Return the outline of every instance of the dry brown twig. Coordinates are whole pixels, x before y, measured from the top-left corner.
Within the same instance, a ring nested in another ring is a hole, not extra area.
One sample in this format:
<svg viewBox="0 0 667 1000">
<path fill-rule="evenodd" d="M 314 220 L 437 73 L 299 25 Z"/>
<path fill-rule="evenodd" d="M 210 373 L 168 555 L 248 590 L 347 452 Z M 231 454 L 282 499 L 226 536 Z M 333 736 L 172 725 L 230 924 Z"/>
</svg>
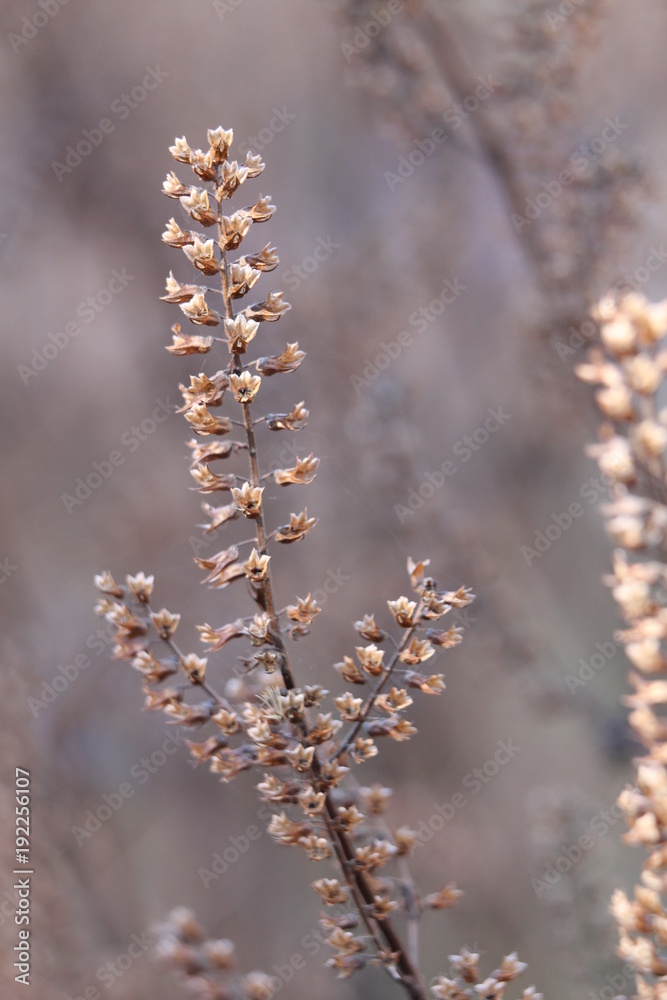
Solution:
<svg viewBox="0 0 667 1000">
<path fill-rule="evenodd" d="M 467 588 L 441 591 L 428 571 L 428 561 L 408 562 L 412 595 L 388 601 L 389 617 L 401 638 L 395 639 L 368 614 L 354 624 L 364 644 L 335 667 L 347 685 L 372 688 L 364 700 L 347 690 L 334 698 L 331 712 L 319 711 L 329 693 L 318 685 L 300 685 L 290 658 L 289 643 L 307 634 L 320 609 L 309 593 L 281 611 L 276 607 L 271 569 L 272 543 L 287 545 L 303 539 L 317 523 L 305 510 L 290 515 L 289 524 L 268 530 L 258 448 L 258 431 L 298 431 L 309 417 L 302 401 L 286 413 L 254 415 L 265 377 L 295 371 L 305 356 L 297 343 L 288 343 L 282 354 L 247 359 L 248 348 L 266 322 L 278 320 L 289 308 L 278 291 L 236 313 L 235 305 L 279 259 L 271 245 L 233 260 L 231 256 L 254 225 L 269 220 L 274 210 L 267 197 L 225 216 L 226 204 L 243 184 L 265 169 L 260 157 L 248 154 L 243 164 L 229 159 L 232 132 L 219 128 L 208 132 L 209 150 L 193 150 L 183 137 L 170 148 L 175 160 L 190 166 L 203 184 L 183 184 L 172 172 L 164 183 L 164 194 L 177 200 L 195 222 L 217 233 L 217 240 L 183 228 L 172 218 L 163 236 L 164 243 L 181 250 L 201 275 L 220 278 L 221 309 L 213 309 L 208 299 L 217 290 L 168 278 L 166 301 L 178 304 L 191 323 L 209 328 L 208 335 L 187 335 L 175 324 L 171 354 L 203 356 L 220 344 L 230 357 L 223 370 L 191 376 L 189 387 L 181 385 L 185 418 L 199 438 L 191 440 L 192 472 L 200 494 L 227 493 L 230 502 L 216 508 L 205 502 L 209 533 L 241 520 L 253 526 L 255 535 L 198 562 L 210 587 L 221 590 L 243 579 L 258 610 L 252 615 L 220 626 L 199 625 L 202 640 L 213 654 L 240 640 L 250 648 L 234 671 L 216 666 L 216 681 L 211 684 L 207 658 L 183 652 L 173 639 L 180 615 L 151 607 L 154 578 L 139 572 L 119 586 L 107 571 L 95 579 L 103 595 L 96 609 L 116 627 L 115 659 L 128 660 L 145 678 L 146 708 L 163 710 L 171 722 L 211 731 L 204 740 L 190 743 L 191 754 L 227 783 L 246 769 L 258 772 L 257 792 L 275 809 L 268 830 L 280 844 L 302 848 L 309 860 L 334 866 L 335 871 L 312 882 L 326 910 L 320 921 L 334 953 L 327 963 L 345 978 L 369 964 L 382 966 L 413 1000 L 423 1000 L 429 991 L 418 963 L 418 920 L 426 910 L 452 907 L 460 893 L 453 883 L 421 897 L 413 885 L 406 864 L 417 837 L 407 826 L 394 831 L 383 817 L 391 791 L 380 787 L 360 788 L 353 771 L 378 752 L 377 740 L 408 740 L 417 730 L 402 714 L 412 702 L 409 690 L 438 695 L 444 688 L 443 675 L 423 673 L 421 667 L 441 648 L 455 647 L 461 639 L 461 629 L 434 627 L 452 608 L 464 608 L 474 597 Z M 230 941 L 209 942 L 192 914 L 178 909 L 163 928 L 160 950 L 204 998 L 266 998 L 274 993 L 269 976 L 237 971 Z M 479 982 L 478 956 L 467 952 L 450 957 L 452 974 L 432 981 L 430 992 L 440 998 L 502 997 L 507 983 L 526 968 L 511 954 L 484 984 Z M 306 485 L 314 478 L 319 460 L 310 454 L 271 474 L 276 485 Z M 210 465 L 248 455 L 246 472 L 214 473 Z M 226 394 L 239 406 L 241 419 L 215 415 Z M 409 947 L 395 924 L 397 917 L 406 921 Z M 243 440 L 222 441 L 242 427 Z"/>
</svg>

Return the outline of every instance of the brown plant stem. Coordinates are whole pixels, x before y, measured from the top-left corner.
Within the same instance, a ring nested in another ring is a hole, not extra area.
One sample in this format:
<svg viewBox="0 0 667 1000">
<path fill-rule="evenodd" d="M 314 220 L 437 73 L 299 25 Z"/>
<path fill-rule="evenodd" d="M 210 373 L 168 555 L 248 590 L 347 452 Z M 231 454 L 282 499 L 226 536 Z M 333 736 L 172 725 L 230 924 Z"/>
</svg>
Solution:
<svg viewBox="0 0 667 1000">
<path fill-rule="evenodd" d="M 427 1000 L 428 996 L 422 977 L 390 921 L 374 919 L 369 911 L 373 907 L 375 894 L 367 874 L 356 868 L 354 849 L 350 840 L 339 824 L 336 806 L 329 790 L 325 797 L 324 813 L 326 826 L 337 859 L 358 911 L 379 952 L 387 950 L 396 954 L 396 977 L 412 1000 Z M 260 601 L 270 620 L 273 644 L 280 654 L 280 670 L 286 690 L 293 690 L 297 685 L 275 607 L 271 573 L 268 568 L 262 584 Z M 253 487 L 260 486 L 258 455 L 251 403 L 242 403 L 243 418 L 250 468 L 250 482 Z M 222 201 L 218 193 L 219 180 L 216 188 L 219 240 L 221 255 L 221 283 L 226 318 L 233 319 L 234 313 L 229 288 L 228 264 L 223 246 L 222 213 Z M 268 542 L 263 510 L 261 508 L 254 522 L 259 555 L 268 555 Z M 318 785 L 322 782 L 322 763 L 315 749 L 311 772 Z M 409 630 L 395 654 L 385 680 L 389 677 L 398 660 L 399 653 L 414 632 L 414 628 Z M 233 371 L 239 375 L 244 368 L 238 353 L 233 360 Z M 302 719 L 298 724 L 303 737 L 306 741 L 309 735 L 307 723 Z M 381 683 L 371 697 L 370 711 L 373 700 L 383 687 Z"/>
</svg>

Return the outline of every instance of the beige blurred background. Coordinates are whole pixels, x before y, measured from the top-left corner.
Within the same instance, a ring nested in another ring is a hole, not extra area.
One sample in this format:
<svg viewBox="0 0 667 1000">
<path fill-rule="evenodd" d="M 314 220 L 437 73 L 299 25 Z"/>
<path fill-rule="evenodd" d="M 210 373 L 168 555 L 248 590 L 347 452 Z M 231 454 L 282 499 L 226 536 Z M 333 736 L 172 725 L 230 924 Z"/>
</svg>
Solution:
<svg viewBox="0 0 667 1000">
<path fill-rule="evenodd" d="M 424 969 L 432 977 L 463 944 L 481 951 L 488 972 L 512 949 L 530 964 L 528 980 L 553 999 L 597 997 L 619 969 L 606 902 L 616 884 L 629 885 L 639 860 L 620 841 L 620 820 L 549 890 L 539 895 L 531 883 L 612 804 L 631 774 L 632 749 L 624 722 L 624 655 L 601 653 L 585 685 L 567 686 L 619 627 L 601 578 L 610 562 L 592 464 L 582 453 L 597 424 L 586 390 L 576 385 L 571 371 L 582 350 L 560 358 L 533 272 L 510 221 L 502 187 L 466 128 L 393 189 L 387 179 L 418 138 L 389 114 L 381 81 L 359 88 L 343 2 L 245 0 L 216 5 L 206 0 L 72 0 L 57 8 L 4 0 L 0 14 L 2 373 L 2 681 L 0 899 L 11 900 L 13 767 L 33 769 L 33 994 L 41 999 L 80 997 L 94 987 L 105 1000 L 182 996 L 182 988 L 145 956 L 124 962 L 128 947 L 176 904 L 192 905 L 213 936 L 234 937 L 244 969 L 271 968 L 300 953 L 306 965 L 282 991 L 285 997 L 376 998 L 399 994 L 378 972 L 340 984 L 323 965 L 327 950 L 312 944 L 318 908 L 308 886 L 315 872 L 265 835 L 207 889 L 198 871 L 258 819 L 251 778 L 223 787 L 206 770 L 193 771 L 182 749 L 144 779 L 141 762 L 165 741 L 163 718 L 142 713 L 139 675 L 110 658 L 93 609 L 93 573 L 155 572 L 157 602 L 182 612 L 181 642 L 197 650 L 195 623 L 221 624 L 247 611 L 244 595 L 206 592 L 192 558 L 201 512 L 187 471 L 186 426 L 179 415 L 143 425 L 159 404 L 172 405 L 193 364 L 164 352 L 176 311 L 159 300 L 169 268 L 189 281 L 186 263 L 159 241 L 174 206 L 159 193 L 174 135 L 201 146 L 207 128 L 222 124 L 263 155 L 268 167 L 254 190 L 270 194 L 279 211 L 258 237 L 278 247 L 282 263 L 263 287 L 283 287 L 294 310 L 265 334 L 272 348 L 297 338 L 309 357 L 297 375 L 270 388 L 286 404 L 305 398 L 312 417 L 297 446 L 323 460 L 307 506 L 322 519 L 306 544 L 276 555 L 279 593 L 287 598 L 336 580 L 312 635 L 296 647 L 301 676 L 338 690 L 331 665 L 355 645 L 351 622 L 404 592 L 406 556 L 428 556 L 442 585 L 468 584 L 479 596 L 466 623 L 465 643 L 442 658 L 448 691 L 416 706 L 419 738 L 384 750 L 366 778 L 395 785 L 392 821 L 428 821 L 436 807 L 467 788 L 466 802 L 414 859 L 414 874 L 427 889 L 455 880 L 466 894 L 457 908 L 423 922 Z M 633 222 L 623 239 L 569 245 L 572 281 L 596 253 L 601 265 L 590 288 L 633 274 L 666 237 L 664 100 L 667 11 L 662 3 L 609 1 L 588 44 L 576 50 L 569 117 L 543 134 L 538 122 L 528 129 L 527 147 L 548 148 L 553 164 L 528 166 L 547 180 L 611 118 L 626 123 L 617 148 L 642 166 L 648 178 L 628 201 Z M 478 4 L 434 2 L 477 76 L 503 75 L 525 4 L 487 0 Z M 72 830 L 126 781 L 135 792 L 94 835 L 78 842 Z M 574 502 L 583 512 L 549 549 L 529 562 L 521 550 Z M 475 794 L 465 778 L 494 756 L 501 739 L 522 748 Z M 3 997 L 26 996 L 11 980 L 15 928 L 1 907 Z M 63 500 L 116 449 L 123 461 L 82 503 Z M 106 117 L 114 126 L 79 164 L 64 170 L 66 151 Z M 440 295 L 446 280 L 466 288 L 420 331 L 408 319 Z M 401 509 L 448 459 L 457 469 L 414 513 Z M 413 343 L 372 379 L 363 370 L 405 329 Z M 498 408 L 508 419 L 464 460 L 465 440 Z M 667 271 L 662 264 L 640 288 L 653 298 L 666 294 Z M 507 130 L 508 154 L 520 164 L 530 158 Z M 502 135 L 504 94 L 488 101 Z M 280 460 L 281 437 L 262 455 L 265 467 Z M 156 88 L 123 103 L 148 75 Z M 318 246 L 329 248 L 316 269 L 306 263 Z M 70 672 L 50 703 L 35 704 Z M 77 337 L 62 334 L 79 317 Z M 589 204 L 591 233 L 598 202 Z"/>
</svg>

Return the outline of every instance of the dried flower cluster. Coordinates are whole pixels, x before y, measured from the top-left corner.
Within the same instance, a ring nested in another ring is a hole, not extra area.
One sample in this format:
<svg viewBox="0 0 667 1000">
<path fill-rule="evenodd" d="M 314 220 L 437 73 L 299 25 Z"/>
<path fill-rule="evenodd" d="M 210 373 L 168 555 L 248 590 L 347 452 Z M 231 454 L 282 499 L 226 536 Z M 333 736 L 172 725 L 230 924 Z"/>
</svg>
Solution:
<svg viewBox="0 0 667 1000">
<path fill-rule="evenodd" d="M 629 677 L 634 693 L 626 699 L 631 708 L 630 723 L 646 752 L 638 761 L 636 786 L 625 790 L 618 800 L 631 826 L 626 841 L 646 848 L 648 855 L 632 901 L 620 890 L 614 895 L 612 909 L 620 930 L 619 955 L 636 969 L 637 996 L 643 1000 L 663 1000 L 667 993 L 667 909 L 664 898 L 667 887 L 667 660 L 667 561 L 665 554 L 667 531 L 667 468 L 664 461 L 667 444 L 667 409 L 664 404 L 664 381 L 667 370 L 667 301 L 653 305 L 634 293 L 617 301 L 604 299 L 596 310 L 604 349 L 591 350 L 588 361 L 576 370 L 580 378 L 597 386 L 596 401 L 605 418 L 598 443 L 590 448 L 611 490 L 612 501 L 604 507 L 608 531 L 618 547 L 614 554 L 614 572 L 607 580 L 627 627 L 619 634 L 633 668 Z"/>
<path fill-rule="evenodd" d="M 227 502 L 217 507 L 204 501 L 208 533 L 248 523 L 251 535 L 198 562 L 210 587 L 219 590 L 243 580 L 256 609 L 241 620 L 198 626 L 208 656 L 182 651 L 174 638 L 180 615 L 152 605 L 153 577 L 138 573 L 119 586 L 107 571 L 95 579 L 102 596 L 97 609 L 116 629 L 115 659 L 127 660 L 143 675 L 147 708 L 163 710 L 170 722 L 204 731 L 189 744 L 192 756 L 227 783 L 247 769 L 256 773 L 258 795 L 273 808 L 268 830 L 278 843 L 303 851 L 308 859 L 325 865 L 311 884 L 323 906 L 322 927 L 333 952 L 328 964 L 343 978 L 370 964 L 382 965 L 413 999 L 428 996 L 419 966 L 417 924 L 424 910 L 452 907 L 460 893 L 453 883 L 422 897 L 413 886 L 406 864 L 417 837 L 407 825 L 393 830 L 384 816 L 392 790 L 358 785 L 355 770 L 376 754 L 383 737 L 405 742 L 417 731 L 406 715 L 416 692 L 437 696 L 445 687 L 442 674 L 429 672 L 435 653 L 458 645 L 462 629 L 441 623 L 452 609 L 465 608 L 474 597 L 468 589 L 441 590 L 430 574 L 428 560 L 408 563 L 409 592 L 387 602 L 386 624 L 367 613 L 355 625 L 359 645 L 334 666 L 346 687 L 330 700 L 321 685 L 299 685 L 290 660 L 289 644 L 307 634 L 320 609 L 309 592 L 278 610 L 273 594 L 270 543 L 286 545 L 303 540 L 318 522 L 299 503 L 286 524 L 272 525 L 266 508 L 271 486 L 304 486 L 314 479 L 319 461 L 312 453 L 296 459 L 295 466 L 261 474 L 257 432 L 299 431 L 309 414 L 302 401 L 286 412 L 256 415 L 265 378 L 295 371 L 305 356 L 297 343 L 288 343 L 281 354 L 249 359 L 249 350 L 261 336 L 261 323 L 279 320 L 289 307 L 278 291 L 236 312 L 236 305 L 279 260 L 271 245 L 233 259 L 231 255 L 258 223 L 268 221 L 274 209 L 266 196 L 232 212 L 226 206 L 239 188 L 265 168 L 259 157 L 248 153 L 243 164 L 229 158 L 233 132 L 219 128 L 208 133 L 208 150 L 192 150 L 183 137 L 170 150 L 177 161 L 191 167 L 204 185 L 185 183 L 170 173 L 163 192 L 179 202 L 191 220 L 213 233 L 211 239 L 170 219 L 162 240 L 180 250 L 202 276 L 219 277 L 220 289 L 168 277 L 166 301 L 177 304 L 190 323 L 208 328 L 206 335 L 186 334 L 174 325 L 171 354 L 224 356 L 222 370 L 197 373 L 182 390 L 184 416 L 197 437 L 190 441 L 195 489 L 204 495 L 223 493 Z M 164 934 L 162 953 L 195 981 L 200 996 L 210 998 L 271 996 L 261 975 L 237 976 L 229 942 L 207 942 L 192 915 L 178 910 Z M 506 984 L 524 968 L 510 955 L 486 983 L 478 984 L 477 955 L 454 958 L 453 979 L 439 978 L 432 991 L 436 997 L 502 997 Z M 213 654 L 227 655 L 233 642 L 244 650 L 235 662 L 208 664 Z M 395 926 L 396 917 L 407 926 L 407 947 Z M 221 462 L 235 469 L 246 458 L 242 471 L 216 472 Z M 225 396 L 231 403 L 229 416 L 218 415 Z"/>
</svg>

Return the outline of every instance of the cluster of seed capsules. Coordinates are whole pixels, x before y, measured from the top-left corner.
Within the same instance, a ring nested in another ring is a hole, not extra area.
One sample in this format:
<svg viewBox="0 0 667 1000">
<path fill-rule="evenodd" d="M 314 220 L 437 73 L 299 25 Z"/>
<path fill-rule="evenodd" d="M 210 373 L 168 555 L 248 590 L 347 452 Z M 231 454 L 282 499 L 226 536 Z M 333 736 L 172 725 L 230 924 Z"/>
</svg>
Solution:
<svg viewBox="0 0 667 1000">
<path fill-rule="evenodd" d="M 630 828 L 625 841 L 645 848 L 648 854 L 632 900 L 618 889 L 611 905 L 620 933 L 619 954 L 637 976 L 637 995 L 644 1000 L 663 1000 L 667 993 L 667 850 L 667 540 L 667 409 L 664 391 L 667 368 L 667 301 L 651 303 L 636 292 L 618 298 L 606 297 L 593 313 L 600 326 L 601 345 L 590 350 L 587 361 L 576 369 L 580 378 L 596 387 L 595 399 L 605 419 L 597 443 L 588 447 L 588 453 L 597 460 L 610 496 L 603 508 L 607 529 L 616 545 L 612 573 L 606 579 L 626 626 L 617 635 L 633 668 L 628 676 L 634 692 L 624 700 L 631 707 L 629 722 L 645 752 L 638 762 L 636 783 L 622 792 L 617 803 L 625 812 Z"/>
<path fill-rule="evenodd" d="M 386 629 L 369 613 L 354 624 L 361 644 L 334 667 L 349 689 L 332 698 L 321 685 L 298 684 L 290 658 L 289 645 L 307 634 L 320 609 L 310 592 L 280 610 L 274 602 L 270 548 L 301 542 L 317 522 L 305 509 L 290 514 L 289 523 L 270 527 L 265 506 L 266 487 L 301 487 L 314 479 L 319 460 L 312 454 L 297 459 L 294 466 L 262 474 L 257 440 L 261 432 L 296 432 L 304 426 L 309 413 L 301 401 L 286 412 L 256 414 L 264 379 L 296 370 L 305 356 L 297 343 L 288 343 L 282 353 L 248 359 L 248 350 L 264 323 L 278 320 L 289 307 L 277 291 L 237 312 L 237 304 L 279 260 L 269 243 L 257 252 L 230 259 L 254 225 L 268 220 L 274 210 L 266 197 L 225 216 L 228 199 L 265 168 L 259 157 L 248 153 L 243 164 L 229 159 L 232 132 L 220 128 L 208 132 L 209 150 L 192 150 L 183 137 L 170 150 L 176 160 L 189 165 L 204 185 L 183 183 L 170 172 L 163 193 L 177 201 L 192 220 L 215 234 L 209 239 L 170 220 L 163 241 L 181 251 L 200 274 L 219 279 L 220 289 L 181 282 L 169 274 L 165 301 L 178 304 L 190 323 L 221 334 L 186 334 L 175 324 L 170 352 L 175 355 L 225 355 L 224 368 L 191 376 L 189 386 L 181 385 L 184 417 L 197 436 L 189 442 L 196 489 L 204 495 L 225 494 L 219 507 L 203 501 L 208 535 L 245 523 L 253 534 L 206 558 L 196 558 L 210 588 L 221 590 L 243 580 L 256 607 L 252 614 L 225 624 L 197 626 L 209 657 L 182 651 L 175 638 L 180 615 L 152 607 L 153 578 L 140 572 L 119 585 L 107 571 L 95 579 L 103 595 L 96 609 L 116 628 L 114 658 L 129 661 L 143 675 L 147 708 L 162 710 L 172 723 L 203 730 L 201 739 L 189 742 L 191 754 L 227 782 L 248 769 L 257 772 L 257 792 L 273 809 L 268 829 L 278 843 L 303 850 L 309 859 L 331 867 L 311 884 L 325 907 L 321 924 L 334 953 L 328 962 L 343 978 L 370 963 L 383 965 L 414 999 L 428 995 L 415 957 L 403 943 L 391 920 L 398 914 L 413 929 L 424 910 L 453 906 L 460 893 L 454 884 L 421 896 L 410 879 L 407 862 L 418 836 L 407 826 L 392 829 L 384 816 L 392 790 L 376 785 L 364 788 L 356 781 L 355 768 L 377 753 L 377 743 L 385 737 L 404 742 L 417 731 L 405 715 L 415 690 L 433 696 L 445 689 L 443 676 L 423 669 L 439 649 L 455 647 L 463 637 L 460 626 L 440 627 L 440 620 L 474 599 L 468 588 L 441 591 L 429 572 L 429 561 L 408 561 L 410 595 L 388 601 Z M 210 998 L 259 994 L 227 982 L 228 949 L 213 948 L 206 961 L 187 958 L 188 930 L 169 931 L 175 965 L 198 981 L 197 990 Z M 235 662 L 208 667 L 208 658 L 237 642 L 244 647 Z M 225 397 L 232 396 L 233 415 L 218 414 Z M 221 463 L 235 472 L 216 472 Z"/>
</svg>

